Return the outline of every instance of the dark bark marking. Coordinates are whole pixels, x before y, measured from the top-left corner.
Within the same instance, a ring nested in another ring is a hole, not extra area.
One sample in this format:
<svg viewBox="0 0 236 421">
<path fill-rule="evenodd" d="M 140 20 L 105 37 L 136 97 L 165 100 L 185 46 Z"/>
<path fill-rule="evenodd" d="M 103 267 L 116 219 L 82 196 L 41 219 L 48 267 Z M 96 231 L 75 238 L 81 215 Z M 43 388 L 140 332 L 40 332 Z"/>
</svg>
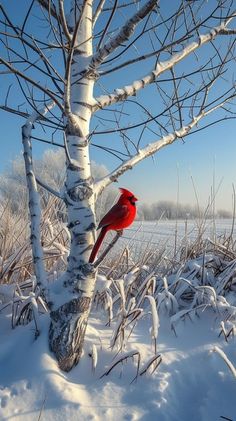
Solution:
<svg viewBox="0 0 236 421">
<path fill-rule="evenodd" d="M 87 119 L 79 115 L 78 118 L 81 119 L 81 120 L 86 122 L 87 120 Z"/>
<path fill-rule="evenodd" d="M 91 104 L 80 101 L 74 101 L 75 104 L 82 105 L 84 107 L 89 108 L 87 109 L 92 110 L 92 108 L 93 108 Z"/>
<path fill-rule="evenodd" d="M 91 231 L 95 229 L 95 224 L 93 221 L 86 229 L 87 232 Z M 90 217 L 92 215 L 87 215 L 87 217 Z"/>
<path fill-rule="evenodd" d="M 76 365 L 80 358 L 82 350 L 89 312 L 91 302 L 91 298 L 87 297 L 78 297 L 64 304 L 55 311 L 51 311 L 51 322 L 49 330 L 49 343 L 50 349 L 55 355 L 58 361 L 59 367 L 64 371 L 70 371 L 73 366 Z"/>
</svg>

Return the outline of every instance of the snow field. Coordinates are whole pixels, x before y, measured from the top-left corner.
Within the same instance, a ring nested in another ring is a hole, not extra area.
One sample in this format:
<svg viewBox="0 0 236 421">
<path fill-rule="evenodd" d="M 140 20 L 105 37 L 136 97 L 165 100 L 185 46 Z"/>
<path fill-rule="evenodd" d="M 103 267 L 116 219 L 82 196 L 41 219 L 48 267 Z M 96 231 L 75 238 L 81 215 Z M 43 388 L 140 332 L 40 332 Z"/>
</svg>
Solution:
<svg viewBox="0 0 236 421">
<path fill-rule="evenodd" d="M 68 374 L 61 373 L 54 359 L 47 351 L 47 337 L 48 317 L 44 316 L 42 335 L 35 341 L 32 338 L 32 326 L 21 327 L 15 332 L 10 332 L 4 340 L 5 345 L 1 350 L 1 395 L 0 420 L 37 420 L 41 411 L 41 420 L 119 420 L 187 420 L 191 419 L 195 421 L 220 420 L 220 415 L 235 418 L 235 399 L 236 383 L 231 373 L 217 354 L 210 352 L 216 345 L 224 349 L 230 359 L 236 361 L 235 340 L 228 344 L 224 343 L 217 335 L 217 330 L 209 327 L 212 321 L 211 311 L 207 311 L 199 319 L 180 321 L 177 330 L 177 337 L 172 333 L 169 321 L 165 317 L 161 321 L 158 343 L 158 351 L 162 356 L 162 362 L 157 370 L 152 375 L 147 373 L 132 382 L 136 374 L 136 364 L 131 360 L 114 368 L 108 376 L 100 378 L 106 369 L 117 357 L 109 350 L 110 328 L 104 328 L 102 323 L 93 316 L 90 320 L 84 354 L 80 364 Z M 141 321 L 128 345 L 128 350 L 138 350 L 141 355 L 141 368 L 152 354 L 149 332 L 150 319 Z M 89 353 L 92 344 L 96 344 L 98 351 L 98 364 L 94 373 Z"/>
</svg>

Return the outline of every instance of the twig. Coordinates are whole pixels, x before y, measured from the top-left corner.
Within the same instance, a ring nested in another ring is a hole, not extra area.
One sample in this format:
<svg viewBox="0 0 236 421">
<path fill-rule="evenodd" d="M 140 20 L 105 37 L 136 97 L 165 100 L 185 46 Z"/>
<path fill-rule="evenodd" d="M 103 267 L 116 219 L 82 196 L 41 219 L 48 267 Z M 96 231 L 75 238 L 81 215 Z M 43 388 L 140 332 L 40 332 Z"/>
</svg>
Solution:
<svg viewBox="0 0 236 421">
<path fill-rule="evenodd" d="M 63 196 L 58 192 L 52 188 L 50 187 L 39 179 L 40 178 L 36 177 L 37 184 L 38 184 L 43 188 L 49 192 L 49 193 L 58 198 L 63 200 Z"/>
<path fill-rule="evenodd" d="M 101 263 L 109 252 L 114 246 L 118 240 L 122 235 L 123 234 L 123 230 L 116 232 L 116 236 L 114 238 L 107 247 L 101 255 L 96 261 L 94 264 L 94 267 L 97 268 Z"/>
<path fill-rule="evenodd" d="M 224 361 L 226 365 L 227 365 L 234 377 L 236 380 L 236 369 L 234 365 L 232 363 L 228 358 L 226 355 L 219 347 L 215 346 L 212 351 L 217 352 L 221 357 Z"/>
<path fill-rule="evenodd" d="M 42 405 L 40 409 L 39 418 L 38 416 L 38 421 L 40 421 L 42 414 L 45 406 L 46 398 L 47 400 L 47 396 L 45 393 L 44 401 L 43 399 Z"/>
</svg>

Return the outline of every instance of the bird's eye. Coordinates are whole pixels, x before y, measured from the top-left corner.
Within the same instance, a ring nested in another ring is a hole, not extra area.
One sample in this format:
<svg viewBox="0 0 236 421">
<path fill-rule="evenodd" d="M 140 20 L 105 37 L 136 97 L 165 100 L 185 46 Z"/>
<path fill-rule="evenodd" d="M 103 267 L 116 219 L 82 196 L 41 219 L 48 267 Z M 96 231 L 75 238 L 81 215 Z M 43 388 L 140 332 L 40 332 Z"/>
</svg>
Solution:
<svg viewBox="0 0 236 421">
<path fill-rule="evenodd" d="M 129 196 L 128 199 L 132 205 L 135 205 L 135 197 L 133 196 Z"/>
</svg>

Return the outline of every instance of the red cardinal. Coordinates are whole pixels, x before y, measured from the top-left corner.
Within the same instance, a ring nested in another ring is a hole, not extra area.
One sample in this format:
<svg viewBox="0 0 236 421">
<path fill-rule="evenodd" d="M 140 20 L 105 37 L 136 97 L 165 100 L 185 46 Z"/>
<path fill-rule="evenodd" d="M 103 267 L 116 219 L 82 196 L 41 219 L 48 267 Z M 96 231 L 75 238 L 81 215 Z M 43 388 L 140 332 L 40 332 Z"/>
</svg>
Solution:
<svg viewBox="0 0 236 421">
<path fill-rule="evenodd" d="M 135 203 L 138 199 L 134 195 L 133 193 L 123 188 L 120 187 L 121 195 L 118 201 L 108 212 L 102 219 L 98 225 L 98 229 L 102 228 L 90 255 L 89 262 L 92 263 L 96 256 L 106 234 L 110 230 L 120 231 L 132 224 L 136 215 L 136 208 Z"/>
</svg>

